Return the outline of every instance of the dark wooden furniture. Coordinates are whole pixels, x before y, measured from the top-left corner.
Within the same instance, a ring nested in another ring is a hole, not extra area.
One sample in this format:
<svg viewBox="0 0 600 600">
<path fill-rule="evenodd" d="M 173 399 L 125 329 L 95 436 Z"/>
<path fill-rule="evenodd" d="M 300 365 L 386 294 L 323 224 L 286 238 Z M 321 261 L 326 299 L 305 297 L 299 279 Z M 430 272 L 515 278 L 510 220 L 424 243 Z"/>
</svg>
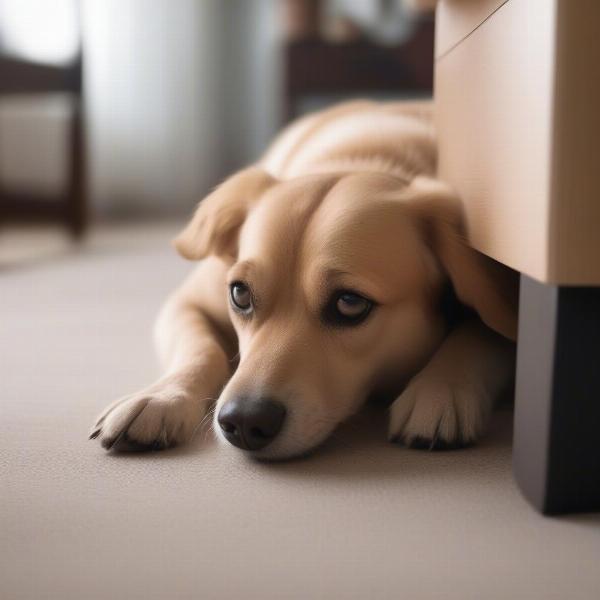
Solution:
<svg viewBox="0 0 600 600">
<path fill-rule="evenodd" d="M 44 65 L 7 57 L 0 57 L 0 97 L 15 94 L 29 94 L 33 95 L 63 92 L 70 94 L 73 99 L 69 136 L 70 169 L 64 196 L 55 200 L 41 199 L 30 193 L 11 191 L 4 189 L 0 181 L 0 222 L 53 221 L 64 223 L 74 237 L 81 237 L 86 227 L 85 165 L 82 117 L 82 63 L 80 54 L 72 64 L 61 66 Z"/>
<path fill-rule="evenodd" d="M 600 424 L 600 404 L 598 393 L 600 386 L 599 350 L 600 346 L 600 287 L 551 286 L 522 275 L 521 288 L 514 441 L 514 464 L 517 481 L 528 499 L 545 514 L 558 514 L 566 512 L 598 510 L 600 503 L 600 453 L 598 449 L 598 428 Z"/>
<path fill-rule="evenodd" d="M 317 37 L 288 42 L 284 48 L 286 116 L 288 120 L 298 115 L 298 105 L 301 100 L 310 96 L 342 94 L 354 95 L 380 93 L 393 93 L 417 96 L 431 95 L 433 83 L 434 20 L 425 16 L 417 24 L 413 35 L 406 43 L 392 47 L 377 45 L 364 39 L 334 44 Z"/>
</svg>

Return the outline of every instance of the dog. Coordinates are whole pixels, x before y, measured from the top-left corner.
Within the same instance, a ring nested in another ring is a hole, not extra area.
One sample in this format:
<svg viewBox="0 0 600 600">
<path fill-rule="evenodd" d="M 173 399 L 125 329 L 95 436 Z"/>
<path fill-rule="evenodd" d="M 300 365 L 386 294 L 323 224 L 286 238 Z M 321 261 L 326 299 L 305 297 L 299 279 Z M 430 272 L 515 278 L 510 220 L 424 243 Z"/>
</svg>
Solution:
<svg viewBox="0 0 600 600">
<path fill-rule="evenodd" d="M 116 401 L 101 414 L 90 435 L 108 449 L 162 449 L 189 441 L 204 419 L 212 419 L 216 436 L 257 458 L 278 459 L 303 455 L 321 444 L 340 423 L 357 412 L 370 395 L 383 389 L 394 398 L 389 409 L 389 439 L 414 447 L 436 449 L 470 445 L 483 434 L 495 399 L 512 380 L 518 282 L 515 273 L 472 249 L 467 242 L 460 200 L 450 188 L 436 180 L 436 146 L 431 107 L 425 104 L 355 101 L 306 116 L 284 129 L 259 162 L 230 177 L 200 203 L 191 221 L 173 243 L 183 257 L 199 262 L 192 274 L 168 299 L 156 322 L 156 340 L 165 375 L 145 389 Z M 443 309 L 448 290 L 468 310 L 451 324 Z"/>
</svg>

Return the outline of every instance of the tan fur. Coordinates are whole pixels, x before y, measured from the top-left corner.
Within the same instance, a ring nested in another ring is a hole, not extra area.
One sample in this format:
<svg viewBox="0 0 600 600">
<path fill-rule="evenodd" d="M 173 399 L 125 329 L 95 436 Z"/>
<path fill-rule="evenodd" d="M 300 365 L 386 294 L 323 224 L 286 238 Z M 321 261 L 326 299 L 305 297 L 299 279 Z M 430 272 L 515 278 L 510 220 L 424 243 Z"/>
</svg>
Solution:
<svg viewBox="0 0 600 600">
<path fill-rule="evenodd" d="M 274 397 L 286 405 L 288 416 L 281 434 L 257 456 L 277 458 L 301 454 L 323 441 L 338 423 L 357 411 L 369 393 L 379 387 L 402 390 L 390 409 L 390 438 L 464 444 L 472 442 L 482 433 L 494 399 L 511 377 L 513 346 L 477 321 L 466 322 L 447 335 L 438 302 L 443 283 L 450 279 L 460 300 L 475 309 L 485 324 L 513 340 L 516 332 L 515 288 L 512 273 L 468 247 L 458 199 L 435 179 L 435 140 L 427 105 L 354 102 L 306 117 L 283 131 L 259 163 L 232 177 L 200 204 L 193 219 L 174 243 L 184 257 L 201 261 L 196 270 L 167 303 L 157 324 L 157 343 L 167 373 L 155 384 L 112 405 L 99 419 L 92 434 L 108 447 L 123 447 L 123 442 L 166 446 L 189 439 L 215 400 L 216 412 L 234 396 Z M 325 302 L 336 289 L 356 289 L 379 304 L 361 326 L 337 329 L 326 326 L 320 317 Z M 238 280 L 250 281 L 258 303 L 252 319 L 242 319 L 229 308 L 228 284 Z M 240 363 L 232 375 L 232 360 Z"/>
</svg>

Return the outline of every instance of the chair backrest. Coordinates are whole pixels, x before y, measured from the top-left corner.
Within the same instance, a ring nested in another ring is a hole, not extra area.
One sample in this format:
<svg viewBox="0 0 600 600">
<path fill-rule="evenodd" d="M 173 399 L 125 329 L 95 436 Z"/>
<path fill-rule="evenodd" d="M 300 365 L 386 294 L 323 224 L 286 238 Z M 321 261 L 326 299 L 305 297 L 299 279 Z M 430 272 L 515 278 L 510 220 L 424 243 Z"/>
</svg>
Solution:
<svg viewBox="0 0 600 600">
<path fill-rule="evenodd" d="M 20 59 L 6 56 L 0 56 L 0 94 L 28 94 L 62 92 L 69 92 L 80 95 L 82 87 L 82 67 L 81 54 L 78 54 L 74 61 L 66 65 L 50 65 L 35 63 Z"/>
</svg>

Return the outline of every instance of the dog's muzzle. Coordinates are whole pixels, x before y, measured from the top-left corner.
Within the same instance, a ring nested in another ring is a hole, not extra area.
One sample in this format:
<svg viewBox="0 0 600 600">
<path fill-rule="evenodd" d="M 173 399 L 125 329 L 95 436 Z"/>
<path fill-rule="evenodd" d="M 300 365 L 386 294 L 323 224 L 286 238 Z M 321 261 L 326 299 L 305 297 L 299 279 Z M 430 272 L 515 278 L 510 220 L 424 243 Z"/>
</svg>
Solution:
<svg viewBox="0 0 600 600">
<path fill-rule="evenodd" d="M 282 428 L 286 414 L 286 407 L 279 402 L 266 398 L 238 397 L 228 401 L 223 405 L 218 414 L 217 420 L 225 438 L 233 445 L 244 450 L 255 451 L 262 449 L 274 440 Z"/>
</svg>

